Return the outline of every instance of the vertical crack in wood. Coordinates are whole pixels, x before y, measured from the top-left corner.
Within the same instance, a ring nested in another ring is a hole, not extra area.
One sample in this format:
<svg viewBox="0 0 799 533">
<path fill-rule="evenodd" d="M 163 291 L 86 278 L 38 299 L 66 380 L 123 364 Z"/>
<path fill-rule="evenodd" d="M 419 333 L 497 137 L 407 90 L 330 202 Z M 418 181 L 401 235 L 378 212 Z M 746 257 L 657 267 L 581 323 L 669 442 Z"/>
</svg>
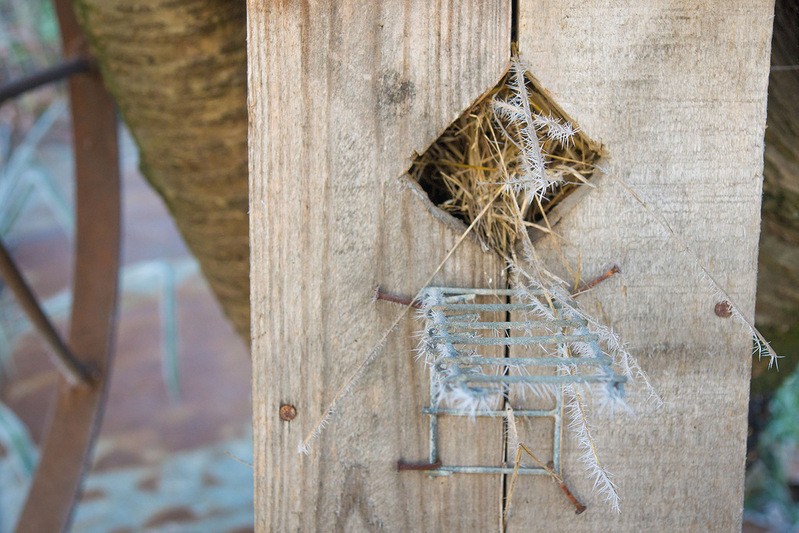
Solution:
<svg viewBox="0 0 799 533">
<path fill-rule="evenodd" d="M 501 488 L 500 523 L 501 527 L 500 531 L 503 532 L 507 530 L 507 525 L 505 522 L 506 510 L 509 504 L 508 499 L 508 486 L 509 476 L 507 474 L 502 475 Z M 503 450 L 502 457 L 503 465 L 507 464 L 509 459 L 508 448 L 509 443 L 508 418 L 503 418 L 503 436 L 502 440 L 503 444 Z M 508 393 L 504 396 L 501 410 L 506 411 L 510 402 Z M 504 347 L 504 357 L 509 359 L 511 350 L 510 344 Z M 505 311 L 505 322 L 512 322 L 511 311 Z M 511 296 L 505 296 L 505 303 L 511 303 Z M 511 283 L 508 279 L 506 283 L 506 288 L 511 289 Z M 503 371 L 505 374 L 509 373 L 509 368 L 507 365 Z M 511 334 L 509 329 L 504 332 L 507 337 Z M 514 0 L 513 4 L 516 4 L 516 0 Z"/>
<path fill-rule="evenodd" d="M 510 44 L 511 56 L 517 55 L 518 51 L 519 20 L 519 0 L 511 0 L 511 35 Z"/>
</svg>

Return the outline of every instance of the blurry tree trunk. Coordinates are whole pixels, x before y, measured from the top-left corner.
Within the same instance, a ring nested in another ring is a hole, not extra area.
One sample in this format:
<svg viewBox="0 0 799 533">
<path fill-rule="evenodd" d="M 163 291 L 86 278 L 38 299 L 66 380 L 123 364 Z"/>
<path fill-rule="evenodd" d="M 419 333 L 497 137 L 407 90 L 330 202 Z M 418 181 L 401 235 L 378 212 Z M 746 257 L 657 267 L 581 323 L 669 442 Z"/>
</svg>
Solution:
<svg viewBox="0 0 799 533">
<path fill-rule="evenodd" d="M 139 146 L 142 172 L 164 199 L 189 247 L 194 254 L 224 310 L 239 332 L 247 338 L 249 330 L 247 143 L 245 16 L 245 3 L 214 0 L 146 0 L 134 3 L 117 0 L 76 0 L 76 11 L 100 63 L 106 83 L 118 103 L 122 115 Z"/>
<path fill-rule="evenodd" d="M 756 316 L 759 326 L 766 329 L 771 337 L 786 351 L 793 351 L 799 347 L 799 98 L 799 32 L 799 5 L 791 0 L 777 0 L 772 47 L 772 69 L 769 81 L 768 110 L 764 175 L 764 195 L 763 199 Z"/>
</svg>

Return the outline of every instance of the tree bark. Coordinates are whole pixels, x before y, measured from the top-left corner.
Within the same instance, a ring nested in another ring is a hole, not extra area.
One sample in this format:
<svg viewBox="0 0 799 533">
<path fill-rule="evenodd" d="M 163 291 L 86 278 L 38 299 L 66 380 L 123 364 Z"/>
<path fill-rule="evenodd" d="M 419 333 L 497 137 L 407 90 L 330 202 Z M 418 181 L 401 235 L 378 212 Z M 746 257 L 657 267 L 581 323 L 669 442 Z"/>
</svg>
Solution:
<svg viewBox="0 0 799 533">
<path fill-rule="evenodd" d="M 244 337 L 249 338 L 247 139 L 245 19 L 245 3 L 214 0 L 148 0 L 132 3 L 119 0 L 76 0 L 76 12 L 101 66 L 104 78 L 139 147 L 142 171 L 167 204 L 187 244 L 198 260 L 203 271 L 226 314 Z"/>
<path fill-rule="evenodd" d="M 764 177 L 764 194 L 762 212 L 762 229 L 760 246 L 757 308 L 757 319 L 760 324 L 774 330 L 774 334 L 785 333 L 798 326 L 799 308 L 799 99 L 799 67 L 799 34 L 795 31 L 799 25 L 799 7 L 795 2 L 782 0 L 776 6 L 772 47 L 772 69 L 769 81 L 768 109 Z"/>
</svg>

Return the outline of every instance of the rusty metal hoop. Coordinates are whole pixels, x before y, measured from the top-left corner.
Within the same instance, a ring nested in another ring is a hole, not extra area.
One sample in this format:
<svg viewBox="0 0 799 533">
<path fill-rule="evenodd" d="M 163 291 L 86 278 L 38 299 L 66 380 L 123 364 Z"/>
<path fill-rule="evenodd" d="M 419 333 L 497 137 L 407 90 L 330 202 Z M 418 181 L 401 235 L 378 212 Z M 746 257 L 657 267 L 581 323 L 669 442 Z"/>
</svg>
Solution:
<svg viewBox="0 0 799 533">
<path fill-rule="evenodd" d="M 68 346 L 80 363 L 91 370 L 92 382 L 72 385 L 62 375 L 58 385 L 58 394 L 41 450 L 40 462 L 15 531 L 22 532 L 63 531 L 69 527 L 101 421 L 108 387 L 117 301 L 120 240 L 120 194 L 116 113 L 114 104 L 98 72 L 82 71 L 70 77 L 69 88 L 75 162 L 75 203 L 77 213 L 73 297 Z M 76 19 L 71 0 L 54 0 L 61 32 L 65 59 L 74 59 L 88 56 L 88 46 Z"/>
</svg>

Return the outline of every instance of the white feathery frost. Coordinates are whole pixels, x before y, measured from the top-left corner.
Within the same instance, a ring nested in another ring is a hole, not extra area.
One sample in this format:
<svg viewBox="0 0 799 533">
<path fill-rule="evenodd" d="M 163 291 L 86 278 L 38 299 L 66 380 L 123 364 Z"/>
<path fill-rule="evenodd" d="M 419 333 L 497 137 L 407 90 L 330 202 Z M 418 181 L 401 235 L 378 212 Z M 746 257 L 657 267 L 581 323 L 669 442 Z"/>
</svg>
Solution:
<svg viewBox="0 0 799 533">
<path fill-rule="evenodd" d="M 509 403 L 505 409 L 506 426 L 507 436 L 507 457 L 511 458 L 515 458 L 519 449 L 520 439 L 516 419 L 513 408 Z"/>
<path fill-rule="evenodd" d="M 534 123 L 537 129 L 544 129 L 547 137 L 562 144 L 566 144 L 570 142 L 578 130 L 569 122 L 562 121 L 556 117 L 549 115 L 542 115 L 538 114 L 534 116 Z"/>
<path fill-rule="evenodd" d="M 659 407 L 663 403 L 635 358 L 629 353 L 617 333 L 581 309 L 578 304 L 560 282 L 544 283 L 514 261 L 510 266 L 515 296 L 530 307 L 528 314 L 535 318 L 547 320 L 565 319 L 584 326 L 573 328 L 575 334 L 596 336 L 594 341 L 573 341 L 558 346 L 558 356 L 563 358 L 565 362 L 571 359 L 606 357 L 612 361 L 612 367 L 628 379 L 627 386 L 635 384 L 641 385 L 648 391 L 652 402 Z M 595 383 L 570 383 L 562 387 L 565 403 L 565 410 L 569 420 L 568 426 L 581 451 L 581 461 L 594 484 L 594 490 L 601 495 L 615 512 L 620 511 L 620 500 L 617 487 L 610 474 L 601 461 L 594 428 L 590 422 L 588 405 L 590 392 L 590 402 L 598 408 L 611 414 L 631 414 L 632 410 L 624 400 L 622 388 L 618 387 L 613 379 L 613 371 L 610 366 L 603 366 L 598 370 L 609 379 Z M 585 372 L 597 373 L 597 366 L 576 365 L 566 363 L 559 368 L 559 373 L 578 376 Z"/>
<path fill-rule="evenodd" d="M 424 322 L 422 336 L 417 350 L 420 357 L 424 356 L 425 362 L 430 368 L 431 376 L 433 403 L 460 410 L 474 418 L 477 412 L 494 408 L 498 402 L 496 390 L 488 388 L 470 385 L 465 379 L 473 375 L 485 375 L 481 366 L 460 364 L 451 359 L 466 355 L 476 355 L 472 353 L 459 353 L 448 340 L 449 334 L 446 325 L 446 315 L 434 307 L 446 301 L 440 290 L 435 288 L 429 288 L 424 290 L 420 299 L 421 303 L 419 314 Z M 468 337 L 471 333 L 460 333 L 459 337 Z"/>
<path fill-rule="evenodd" d="M 496 98 L 492 103 L 494 113 L 502 126 L 502 130 L 512 143 L 517 145 L 520 151 L 518 161 L 522 170 L 519 175 L 508 175 L 505 186 L 517 194 L 523 192 L 533 198 L 543 199 L 546 193 L 562 182 L 562 178 L 548 173 L 546 155 L 542 150 L 540 138 L 541 134 L 564 144 L 570 141 L 577 131 L 572 125 L 550 115 L 539 114 L 531 108 L 526 76 L 527 66 L 516 57 L 512 62 L 509 84 L 512 95 L 506 100 Z M 504 124 L 511 125 L 510 131 Z"/>
<path fill-rule="evenodd" d="M 604 498 L 614 512 L 620 513 L 620 497 L 616 486 L 612 480 L 612 476 L 604 466 L 600 460 L 596 443 L 586 412 L 585 400 L 580 394 L 575 384 L 570 384 L 564 387 L 564 392 L 567 400 L 566 409 L 569 419 L 568 428 L 574 435 L 581 452 L 581 460 L 594 483 L 594 490 Z"/>
<path fill-rule="evenodd" d="M 550 383 L 542 383 L 526 382 L 514 384 L 511 387 L 518 400 L 526 401 L 529 395 L 540 400 L 553 400 L 557 398 L 561 388 L 560 384 Z M 508 358 L 509 362 L 507 364 L 510 375 L 529 376 L 529 372 L 525 366 L 517 365 L 512 364 L 513 358 Z"/>
<path fill-rule="evenodd" d="M 630 382 L 638 382 L 645 388 L 652 403 L 659 407 L 664 403 L 657 393 L 635 357 L 626 349 L 621 339 L 613 330 L 582 310 L 574 299 L 561 286 L 553 285 L 547 286 L 536 280 L 521 268 L 515 265 L 511 271 L 515 279 L 515 289 L 521 300 L 535 307 L 534 314 L 545 318 L 554 319 L 554 309 L 550 306 L 545 306 L 535 294 L 543 292 L 547 300 L 556 304 L 562 318 L 585 322 L 589 333 L 597 335 L 601 346 L 600 351 L 611 358 L 614 364 Z M 573 342 L 568 345 L 574 356 L 592 357 L 598 348 L 585 342 Z M 611 394 L 608 399 L 613 401 L 605 405 L 618 404 L 619 397 Z M 519 280 L 523 275 L 527 281 L 527 286 Z"/>
</svg>

